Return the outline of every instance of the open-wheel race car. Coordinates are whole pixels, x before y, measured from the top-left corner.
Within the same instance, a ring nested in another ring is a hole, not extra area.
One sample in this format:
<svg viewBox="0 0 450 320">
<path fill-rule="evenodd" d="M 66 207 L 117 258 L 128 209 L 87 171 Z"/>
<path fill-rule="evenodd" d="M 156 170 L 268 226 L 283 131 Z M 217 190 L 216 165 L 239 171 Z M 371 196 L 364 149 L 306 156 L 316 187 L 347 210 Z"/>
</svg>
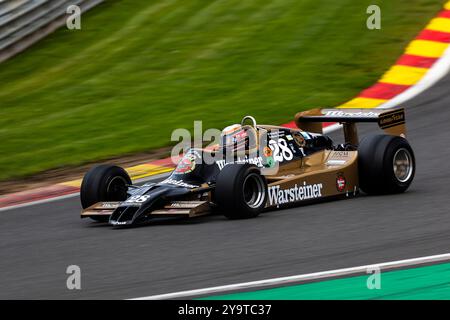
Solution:
<svg viewBox="0 0 450 320">
<path fill-rule="evenodd" d="M 349 198 L 357 195 L 361 189 L 366 194 L 387 194 L 404 192 L 410 185 L 415 175 L 415 160 L 413 151 L 405 137 L 406 133 L 404 109 L 315 109 L 298 113 L 295 117 L 296 128 L 289 128 L 257 124 L 253 117 L 246 116 L 240 124 L 231 125 L 222 131 L 220 144 L 216 148 L 191 149 L 185 153 L 169 177 L 159 183 L 146 183 L 140 186 L 134 185 L 125 169 L 112 165 L 101 165 L 93 167 L 85 176 L 82 182 L 80 194 L 82 207 L 81 218 L 87 217 L 117 226 L 125 226 L 143 223 L 157 217 L 181 216 L 192 217 L 219 212 L 232 219 L 257 217 L 263 211 L 336 198 Z M 323 122 L 336 122 L 341 124 L 344 132 L 345 144 L 334 144 L 331 138 L 323 134 Z M 373 122 L 378 124 L 385 134 L 368 135 L 359 141 L 356 126 L 357 122 Z"/>
</svg>

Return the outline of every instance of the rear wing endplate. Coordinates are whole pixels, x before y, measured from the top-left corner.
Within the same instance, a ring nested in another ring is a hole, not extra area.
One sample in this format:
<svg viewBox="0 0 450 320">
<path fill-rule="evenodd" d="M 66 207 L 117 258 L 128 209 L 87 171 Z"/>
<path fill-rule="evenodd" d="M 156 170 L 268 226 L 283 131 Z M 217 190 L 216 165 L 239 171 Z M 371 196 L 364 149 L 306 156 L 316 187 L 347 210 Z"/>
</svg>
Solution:
<svg viewBox="0 0 450 320">
<path fill-rule="evenodd" d="M 358 144 L 358 138 L 357 134 L 356 123 L 378 123 L 378 126 L 388 134 L 406 137 L 405 114 L 403 107 L 396 109 L 315 109 L 298 113 L 295 115 L 295 122 L 298 128 L 305 131 L 319 133 L 323 133 L 323 129 L 322 123 L 335 122 L 342 124 L 344 131 L 345 139 L 347 143 Z"/>
</svg>

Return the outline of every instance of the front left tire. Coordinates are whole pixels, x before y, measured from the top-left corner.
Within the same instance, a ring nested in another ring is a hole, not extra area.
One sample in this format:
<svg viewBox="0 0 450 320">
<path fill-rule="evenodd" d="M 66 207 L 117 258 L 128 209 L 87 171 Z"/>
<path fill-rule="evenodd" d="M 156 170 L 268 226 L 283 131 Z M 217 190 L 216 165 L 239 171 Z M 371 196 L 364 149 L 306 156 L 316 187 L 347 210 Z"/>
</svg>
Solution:
<svg viewBox="0 0 450 320">
<path fill-rule="evenodd" d="M 254 165 L 246 164 L 227 164 L 221 171 L 217 177 L 215 192 L 215 200 L 221 212 L 229 219 L 242 219 L 253 218 L 259 215 L 265 207 L 267 200 L 267 183 L 265 177 L 260 173 L 260 169 Z"/>
</svg>

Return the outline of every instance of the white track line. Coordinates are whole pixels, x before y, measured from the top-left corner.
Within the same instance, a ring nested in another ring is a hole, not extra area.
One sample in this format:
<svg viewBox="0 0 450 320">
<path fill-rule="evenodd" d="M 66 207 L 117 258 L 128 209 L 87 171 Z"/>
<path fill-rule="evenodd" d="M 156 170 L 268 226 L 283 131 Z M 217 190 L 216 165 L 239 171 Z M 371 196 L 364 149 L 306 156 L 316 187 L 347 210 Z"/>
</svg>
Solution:
<svg viewBox="0 0 450 320">
<path fill-rule="evenodd" d="M 197 296 L 203 296 L 226 292 L 253 288 L 257 288 L 278 285 L 276 286 L 307 281 L 352 275 L 361 273 L 365 273 L 369 270 L 376 267 L 384 270 L 403 267 L 450 260 L 450 253 L 437 255 L 416 258 L 382 263 L 327 271 L 284 277 L 227 285 L 207 288 L 183 291 L 177 292 L 130 299 L 128 300 L 159 300 L 183 298 Z"/>
<path fill-rule="evenodd" d="M 43 204 L 53 202 L 55 201 L 67 199 L 75 197 L 79 195 L 79 191 L 74 193 L 66 194 L 66 195 L 49 198 L 20 204 L 16 205 L 13 205 L 5 207 L 0 208 L 0 212 L 17 209 L 35 205 Z"/>
</svg>

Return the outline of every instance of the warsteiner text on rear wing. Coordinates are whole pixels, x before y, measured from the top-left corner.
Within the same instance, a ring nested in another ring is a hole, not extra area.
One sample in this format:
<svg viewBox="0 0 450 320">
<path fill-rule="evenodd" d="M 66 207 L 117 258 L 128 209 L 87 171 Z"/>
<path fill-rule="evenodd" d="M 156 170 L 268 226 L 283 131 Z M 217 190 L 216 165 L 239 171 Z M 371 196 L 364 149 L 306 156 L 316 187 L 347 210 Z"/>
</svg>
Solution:
<svg viewBox="0 0 450 320">
<path fill-rule="evenodd" d="M 305 131 L 319 133 L 323 133 L 323 129 L 322 123 L 332 122 L 336 122 L 343 125 L 344 134 L 346 142 L 357 145 L 358 139 L 356 123 L 378 123 L 379 126 L 386 134 L 406 137 L 405 112 L 403 108 L 391 109 L 329 109 L 315 109 L 297 113 L 295 117 L 295 122 L 298 128 Z"/>
</svg>

